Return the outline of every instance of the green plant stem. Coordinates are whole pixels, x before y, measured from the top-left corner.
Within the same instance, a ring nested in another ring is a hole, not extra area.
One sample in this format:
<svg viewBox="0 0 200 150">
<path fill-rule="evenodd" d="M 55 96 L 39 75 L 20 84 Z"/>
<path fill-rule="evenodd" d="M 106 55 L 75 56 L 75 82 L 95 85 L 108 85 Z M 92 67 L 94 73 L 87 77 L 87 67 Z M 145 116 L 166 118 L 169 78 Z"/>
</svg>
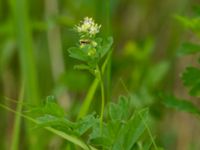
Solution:
<svg viewBox="0 0 200 150">
<path fill-rule="evenodd" d="M 80 111 L 77 118 L 79 119 L 83 117 L 87 114 L 93 98 L 96 90 L 99 84 L 99 78 L 98 80 L 97 76 L 90 87 L 85 99 L 84 99 L 82 107 L 81 106 Z M 107 55 L 106 59 L 103 64 L 101 70 L 102 74 L 104 74 L 105 70 L 106 67 L 108 63 L 111 56 L 111 52 Z"/>
<path fill-rule="evenodd" d="M 100 66 L 97 66 L 98 74 L 98 76 L 101 88 L 101 106 L 100 121 L 100 127 L 102 130 L 103 122 L 104 110 L 105 100 L 105 96 L 104 83 L 102 77 L 102 73 L 99 67 Z"/>
<path fill-rule="evenodd" d="M 13 133 L 11 146 L 11 150 L 17 150 L 19 149 L 18 145 L 19 147 L 19 138 L 20 134 L 18 133 L 20 133 L 20 129 L 21 119 L 20 115 L 16 114 L 15 117 L 15 119 Z M 19 103 L 17 105 L 17 112 L 21 113 L 23 105 L 22 106 L 23 101 L 24 91 L 24 85 L 22 82 L 22 86 L 21 91 L 19 97 Z"/>
<path fill-rule="evenodd" d="M 70 142 L 71 142 L 85 150 L 99 150 L 94 147 L 86 144 L 83 141 L 76 137 L 65 133 L 55 129 L 51 127 L 45 127 L 45 129 L 65 139 L 69 141 Z M 20 116 L 36 124 L 38 124 L 38 121 L 28 116 L 14 110 L 2 104 L 0 104 L 0 108 L 1 107 L 11 112 L 15 113 L 15 114 Z"/>
</svg>

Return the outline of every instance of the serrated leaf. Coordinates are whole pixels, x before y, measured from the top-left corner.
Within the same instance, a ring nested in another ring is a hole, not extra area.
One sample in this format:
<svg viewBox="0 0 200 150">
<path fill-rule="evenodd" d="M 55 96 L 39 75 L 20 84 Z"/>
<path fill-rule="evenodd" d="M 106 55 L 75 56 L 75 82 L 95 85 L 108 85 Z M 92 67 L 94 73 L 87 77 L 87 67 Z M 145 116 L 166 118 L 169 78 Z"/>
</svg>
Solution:
<svg viewBox="0 0 200 150">
<path fill-rule="evenodd" d="M 68 120 L 68 119 L 64 117 L 60 117 L 49 115 L 47 115 L 41 116 L 37 118 L 38 124 L 37 128 L 38 127 L 52 127 L 66 133 L 70 133 L 77 136 L 81 136 L 82 135 L 95 125 L 99 120 L 97 120 L 94 116 L 94 114 L 86 116 L 84 118 L 76 122 L 72 122 Z"/>
<path fill-rule="evenodd" d="M 109 123 L 104 123 L 102 130 L 101 130 L 99 125 L 94 126 L 93 129 L 92 133 L 90 135 L 90 143 L 98 146 L 102 146 L 105 150 L 117 150 L 121 149 L 126 150 L 130 150 L 132 149 L 134 144 L 139 140 L 140 136 L 144 133 L 145 129 L 144 121 L 148 120 L 147 119 L 148 113 L 148 109 L 140 110 L 142 111 L 138 112 L 132 116 L 128 121 L 128 117 L 129 105 L 127 98 L 123 97 L 122 96 L 117 104 L 111 104 L 111 108 L 109 109 L 113 109 L 112 107 L 114 106 L 114 110 L 109 110 L 112 111 L 109 115 L 112 116 L 110 121 L 107 122 Z M 120 117 L 117 116 L 117 112 L 118 110 L 118 114 Z"/>
<path fill-rule="evenodd" d="M 36 118 L 38 122 L 38 125 L 36 126 L 37 128 L 46 127 L 52 127 L 66 133 L 73 133 L 73 130 L 72 130 L 75 125 L 76 124 L 70 121 L 65 118 L 62 118 L 50 115 L 46 115 Z"/>
<path fill-rule="evenodd" d="M 200 115 L 200 109 L 197 107 L 191 102 L 187 100 L 185 100 L 179 99 L 175 97 L 170 95 L 165 95 L 163 94 L 159 96 L 162 98 L 163 102 L 167 107 L 176 109 L 180 111 L 188 112 L 189 113 L 196 114 Z"/>
<path fill-rule="evenodd" d="M 43 114 L 47 114 L 59 117 L 63 117 L 65 116 L 65 112 L 64 112 L 63 108 L 60 107 L 56 102 L 56 100 L 54 96 L 48 96 L 46 101 L 44 107 L 42 107 Z"/>
<path fill-rule="evenodd" d="M 76 128 L 74 130 L 76 131 L 74 131 L 77 135 L 81 136 L 82 135 L 91 128 L 97 123 L 100 121 L 94 117 L 94 114 L 90 114 L 92 115 L 88 115 L 81 119 L 76 123 Z"/>
<path fill-rule="evenodd" d="M 87 61 L 88 60 L 87 56 L 84 52 L 83 50 L 82 52 L 82 49 L 76 47 L 72 47 L 68 49 L 68 52 L 71 54 L 69 56 L 76 59 L 83 61 Z"/>
<path fill-rule="evenodd" d="M 179 55 L 184 55 L 193 54 L 199 52 L 200 52 L 200 45 L 193 43 L 188 42 L 184 42 L 181 46 L 177 53 Z"/>
<path fill-rule="evenodd" d="M 115 121 L 113 120 L 124 120 L 128 118 L 129 112 L 128 114 L 129 108 L 129 100 L 125 97 L 121 96 L 119 99 L 119 100 L 118 104 L 111 103 L 109 106 L 108 111 L 109 109 L 109 115 L 111 119 L 111 120 Z"/>
<path fill-rule="evenodd" d="M 97 150 L 96 148 L 92 146 L 87 144 L 78 138 L 70 134 L 65 133 L 59 130 L 55 129 L 51 127 L 45 127 L 45 129 L 57 135 L 70 142 L 76 145 L 85 150 Z M 0 104 L 0 107 L 5 109 L 9 111 L 19 115 L 27 120 L 28 120 L 33 123 L 38 124 L 38 121 L 35 119 L 27 115 L 23 114 L 20 112 L 18 112 L 6 106 L 7 105 Z"/>
<path fill-rule="evenodd" d="M 63 117 L 65 116 L 65 112 L 63 108 L 58 105 L 60 104 L 57 104 L 57 101 L 54 96 L 48 96 L 45 101 L 44 104 L 40 105 L 41 106 L 31 108 L 28 112 L 32 115 L 36 117 L 46 115 L 50 115 L 59 117 Z"/>
<path fill-rule="evenodd" d="M 93 144 L 91 145 L 101 146 L 105 149 L 107 150 L 112 144 L 112 142 L 113 138 L 110 138 L 110 131 L 112 130 L 108 130 L 110 129 L 106 126 L 108 125 L 104 123 L 102 129 L 100 127 L 99 123 L 96 123 L 94 127 L 93 125 L 93 129 L 92 132 L 89 136 L 89 142 Z"/>
<path fill-rule="evenodd" d="M 135 114 L 133 118 L 130 120 L 124 125 L 122 127 L 118 134 L 118 136 L 114 144 L 113 145 L 112 150 L 118 150 L 119 148 L 122 149 L 127 150 L 131 150 L 134 145 L 138 140 L 143 133 L 144 133 L 145 129 L 144 121 L 146 121 L 148 116 L 148 109 L 145 109 L 139 113 Z"/>
<path fill-rule="evenodd" d="M 118 115 L 118 106 L 116 104 L 112 103 L 111 103 L 109 107 L 109 114 L 111 119 L 114 120 L 120 120 L 121 117 Z"/>
<path fill-rule="evenodd" d="M 195 96 L 199 95 L 200 93 L 200 69 L 192 67 L 187 67 L 183 74 L 182 75 L 183 84 L 189 88 L 190 90 L 190 95 Z"/>
</svg>

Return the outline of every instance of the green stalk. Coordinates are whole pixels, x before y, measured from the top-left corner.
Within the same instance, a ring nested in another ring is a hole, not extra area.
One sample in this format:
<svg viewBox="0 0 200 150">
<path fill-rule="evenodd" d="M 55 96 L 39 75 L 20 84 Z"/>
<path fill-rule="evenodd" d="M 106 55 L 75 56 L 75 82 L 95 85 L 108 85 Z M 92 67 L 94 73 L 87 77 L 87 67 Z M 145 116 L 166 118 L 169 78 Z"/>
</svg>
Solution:
<svg viewBox="0 0 200 150">
<path fill-rule="evenodd" d="M 19 148 L 19 138 L 20 134 L 18 133 L 20 133 L 20 129 L 21 119 L 20 115 L 16 114 L 15 116 L 15 120 L 14 125 L 13 134 L 11 146 L 11 150 L 18 150 Z M 22 84 L 21 93 L 20 91 L 19 99 L 19 103 L 17 105 L 17 112 L 21 113 L 23 105 L 22 106 L 23 101 L 24 91 L 24 84 Z"/>
<path fill-rule="evenodd" d="M 100 122 L 100 127 L 102 130 L 103 124 L 103 120 L 104 112 L 105 100 L 105 96 L 104 83 L 102 77 L 102 73 L 100 69 L 99 70 L 99 66 L 97 66 L 98 74 L 98 76 L 101 88 L 101 107 Z"/>
<path fill-rule="evenodd" d="M 85 150 L 99 150 L 94 147 L 86 144 L 83 141 L 76 137 L 65 133 L 55 129 L 51 127 L 45 127 L 45 129 L 65 139 L 80 147 Z M 0 108 L 1 107 L 20 116 L 36 124 L 38 124 L 38 121 L 28 116 L 14 110 L 2 104 L 0 104 Z"/>
<path fill-rule="evenodd" d="M 99 84 L 99 78 L 98 80 L 97 76 L 90 87 L 85 99 L 84 99 L 82 107 L 80 109 L 79 116 L 78 114 L 78 119 L 82 118 L 83 117 L 88 113 L 89 109 L 90 106 L 95 93 L 97 88 Z M 105 70 L 111 55 L 111 52 L 107 55 L 106 59 L 103 64 L 101 68 L 101 71 L 103 75 L 105 71 Z"/>
</svg>

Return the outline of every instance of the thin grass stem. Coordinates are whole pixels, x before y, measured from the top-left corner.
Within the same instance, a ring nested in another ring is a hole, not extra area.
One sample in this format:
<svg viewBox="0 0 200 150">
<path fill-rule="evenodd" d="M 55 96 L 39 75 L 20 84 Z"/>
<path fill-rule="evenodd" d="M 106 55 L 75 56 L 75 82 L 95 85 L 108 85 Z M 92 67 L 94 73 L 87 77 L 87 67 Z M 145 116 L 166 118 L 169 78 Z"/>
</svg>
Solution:
<svg viewBox="0 0 200 150">
<path fill-rule="evenodd" d="M 18 150 L 19 148 L 19 139 L 20 133 L 19 135 L 20 131 L 21 119 L 20 115 L 16 114 L 15 113 L 15 118 L 14 127 L 12 141 L 11 146 L 11 150 Z M 24 83 L 22 83 L 21 91 L 19 97 L 19 103 L 17 105 L 17 112 L 21 113 L 23 105 L 21 104 L 23 104 L 24 90 Z"/>
</svg>

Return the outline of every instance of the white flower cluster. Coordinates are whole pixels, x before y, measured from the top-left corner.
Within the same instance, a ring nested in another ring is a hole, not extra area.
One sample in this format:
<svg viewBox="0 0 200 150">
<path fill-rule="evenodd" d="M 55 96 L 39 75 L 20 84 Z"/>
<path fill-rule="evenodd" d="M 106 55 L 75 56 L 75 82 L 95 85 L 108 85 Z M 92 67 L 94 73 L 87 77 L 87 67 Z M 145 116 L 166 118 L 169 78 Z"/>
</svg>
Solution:
<svg viewBox="0 0 200 150">
<path fill-rule="evenodd" d="M 94 36 L 100 31 L 101 25 L 96 24 L 92 18 L 87 17 L 86 16 L 82 22 L 81 20 L 81 24 L 75 27 L 77 31 L 78 32 L 82 34 L 87 34 L 91 37 Z"/>
</svg>

